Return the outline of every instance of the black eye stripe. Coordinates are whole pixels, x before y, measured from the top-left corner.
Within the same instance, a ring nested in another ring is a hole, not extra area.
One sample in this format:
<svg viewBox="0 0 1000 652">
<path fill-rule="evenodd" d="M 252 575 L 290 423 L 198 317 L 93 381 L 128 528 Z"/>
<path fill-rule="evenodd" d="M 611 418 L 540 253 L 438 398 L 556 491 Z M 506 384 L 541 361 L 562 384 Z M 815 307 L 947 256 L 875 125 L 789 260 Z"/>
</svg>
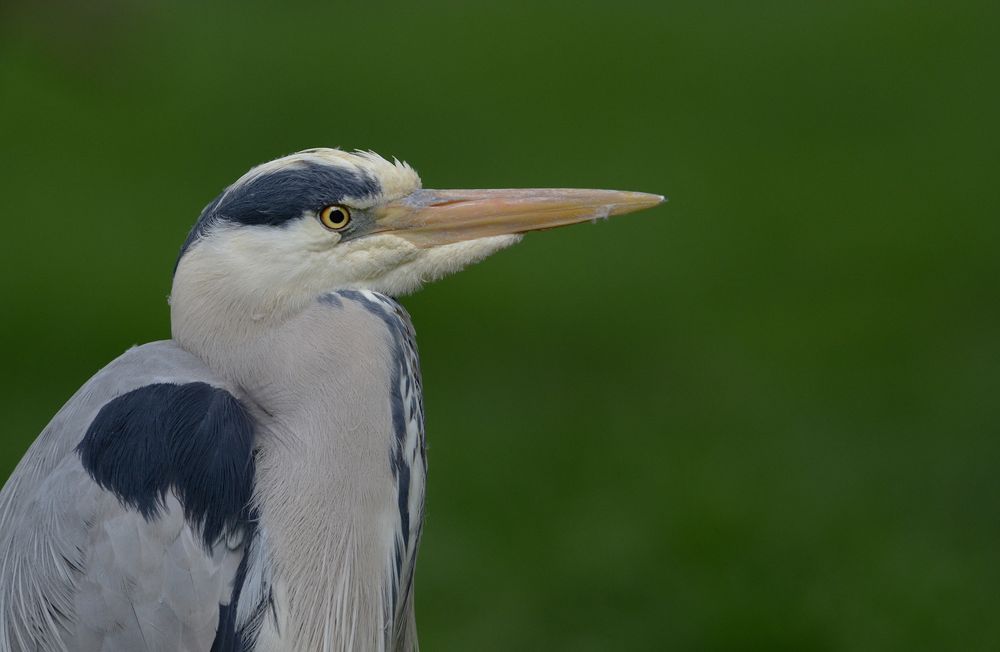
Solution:
<svg viewBox="0 0 1000 652">
<path fill-rule="evenodd" d="M 345 196 L 361 199 L 377 196 L 381 189 L 377 180 L 363 171 L 304 161 L 292 167 L 261 175 L 245 183 L 231 187 L 205 208 L 181 249 L 181 256 L 205 233 L 210 225 L 220 220 L 248 225 L 280 226 L 314 211 L 316 206 L 323 207 L 339 203 Z"/>
<path fill-rule="evenodd" d="M 375 179 L 355 170 L 307 162 L 304 166 L 282 170 L 261 176 L 240 187 L 234 188 L 228 193 L 216 210 L 227 219 L 249 225 L 256 224 L 279 225 L 287 221 L 301 217 L 310 208 L 317 205 L 324 207 L 340 203 L 345 196 L 361 198 L 376 195 L 380 189 Z"/>
</svg>

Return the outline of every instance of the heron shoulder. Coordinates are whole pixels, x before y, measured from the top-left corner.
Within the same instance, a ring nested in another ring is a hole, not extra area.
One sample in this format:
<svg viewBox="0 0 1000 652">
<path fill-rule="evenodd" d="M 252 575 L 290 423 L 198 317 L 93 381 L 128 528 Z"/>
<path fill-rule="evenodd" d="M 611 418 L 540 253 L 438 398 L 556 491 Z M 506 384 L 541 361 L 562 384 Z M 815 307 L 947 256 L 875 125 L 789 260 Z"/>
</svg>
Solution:
<svg viewBox="0 0 1000 652">
<path fill-rule="evenodd" d="M 57 641 L 75 641 L 87 649 L 118 645 L 118 649 L 139 649 L 141 642 L 162 632 L 179 640 L 199 641 L 206 649 L 216 636 L 220 613 L 232 598 L 230 583 L 243 552 L 223 542 L 206 546 L 226 529 L 239 529 L 252 480 L 252 425 L 231 388 L 197 359 L 169 340 L 133 347 L 96 374 L 65 404 L 35 441 L 0 492 L 0 650 L 18 640 L 37 640 L 45 649 L 61 647 Z"/>
<path fill-rule="evenodd" d="M 188 513 L 198 527 L 204 527 L 206 540 L 221 535 L 224 523 L 232 522 L 249 496 L 252 473 L 251 455 L 254 421 L 241 402 L 237 388 L 220 378 L 197 358 L 170 341 L 159 341 L 131 348 L 93 376 L 62 407 L 34 441 L 0 491 L 0 542 L 11 524 L 30 518 L 24 511 L 60 481 L 70 482 L 59 469 L 86 472 L 94 482 L 148 519 L 156 516 L 168 491 L 178 491 Z"/>
<path fill-rule="evenodd" d="M 196 357 L 185 351 L 169 339 L 132 347 L 95 374 L 64 404 L 32 444 L 13 473 L 3 492 L 7 493 L 12 481 L 22 490 L 26 490 L 29 479 L 37 483 L 56 467 L 65 456 L 74 454 L 74 450 L 101 409 L 118 397 L 145 386 L 160 383 L 183 384 L 198 381 L 238 395 L 238 390 L 218 376 Z"/>
</svg>

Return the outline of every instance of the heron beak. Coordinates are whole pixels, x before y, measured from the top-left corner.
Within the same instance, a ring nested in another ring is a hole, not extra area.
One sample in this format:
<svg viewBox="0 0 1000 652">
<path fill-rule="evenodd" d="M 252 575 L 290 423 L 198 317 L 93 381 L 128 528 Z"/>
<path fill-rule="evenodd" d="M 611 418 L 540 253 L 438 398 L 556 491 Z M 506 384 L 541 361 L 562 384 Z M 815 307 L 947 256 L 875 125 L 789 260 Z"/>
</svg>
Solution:
<svg viewBox="0 0 1000 652">
<path fill-rule="evenodd" d="M 420 190 L 374 210 L 375 231 L 397 235 L 422 248 L 487 237 L 547 229 L 634 212 L 655 206 L 665 201 L 663 196 L 637 192 L 579 189 L 496 189 L 492 190 Z"/>
</svg>

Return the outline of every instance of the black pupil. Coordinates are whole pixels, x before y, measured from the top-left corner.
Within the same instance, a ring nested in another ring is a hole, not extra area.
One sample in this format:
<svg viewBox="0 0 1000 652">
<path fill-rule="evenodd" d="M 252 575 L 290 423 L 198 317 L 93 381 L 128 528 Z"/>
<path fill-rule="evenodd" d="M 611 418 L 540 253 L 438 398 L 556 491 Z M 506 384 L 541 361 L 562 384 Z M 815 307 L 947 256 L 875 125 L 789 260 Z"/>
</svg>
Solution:
<svg viewBox="0 0 1000 652">
<path fill-rule="evenodd" d="M 346 217 L 342 209 L 334 209 L 330 211 L 329 217 L 332 223 L 338 224 L 344 221 Z"/>
</svg>

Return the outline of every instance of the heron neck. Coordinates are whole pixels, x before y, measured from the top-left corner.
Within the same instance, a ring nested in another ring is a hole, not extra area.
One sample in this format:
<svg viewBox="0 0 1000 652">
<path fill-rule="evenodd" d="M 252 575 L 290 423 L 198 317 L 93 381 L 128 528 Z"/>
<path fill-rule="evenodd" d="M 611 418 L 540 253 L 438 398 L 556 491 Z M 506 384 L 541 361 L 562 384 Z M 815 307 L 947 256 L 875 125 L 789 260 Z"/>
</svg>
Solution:
<svg viewBox="0 0 1000 652">
<path fill-rule="evenodd" d="M 282 629 L 298 642 L 293 649 L 385 649 L 387 636 L 399 631 L 413 615 L 398 609 L 398 597 L 402 590 L 398 541 L 400 537 L 399 484 L 391 465 L 396 428 L 393 422 L 393 383 L 399 348 L 383 319 L 353 300 L 314 301 L 295 311 L 289 303 L 263 318 L 241 303 L 200 292 L 182 278 L 175 280 L 172 308 L 173 334 L 178 343 L 242 388 L 258 421 L 256 498 L 262 529 L 266 531 Z M 414 554 L 418 534 L 413 534 L 406 555 Z M 420 498 L 415 504 L 422 505 L 422 467 L 418 472 Z M 332 645 L 329 636 L 340 637 Z"/>
<path fill-rule="evenodd" d="M 286 599 L 287 629 L 295 634 L 296 649 L 383 649 L 399 623 L 396 601 L 401 592 L 397 554 L 400 524 L 398 480 L 389 463 L 395 439 L 393 408 L 397 345 L 381 319 L 356 302 L 338 299 L 316 304 L 286 322 L 267 346 L 270 359 L 248 391 L 270 413 L 261 416 L 262 429 L 257 467 L 257 497 L 262 524 L 273 547 L 275 573 Z"/>
<path fill-rule="evenodd" d="M 217 373 L 242 385 L 253 377 L 264 364 L 270 341 L 279 336 L 283 326 L 315 301 L 315 297 L 280 294 L 270 295 L 257 291 L 235 274 L 220 275 L 209 261 L 202 258 L 194 251 L 186 255 L 175 274 L 170 300 L 171 329 L 173 338 L 181 347 L 200 358 Z"/>
</svg>

